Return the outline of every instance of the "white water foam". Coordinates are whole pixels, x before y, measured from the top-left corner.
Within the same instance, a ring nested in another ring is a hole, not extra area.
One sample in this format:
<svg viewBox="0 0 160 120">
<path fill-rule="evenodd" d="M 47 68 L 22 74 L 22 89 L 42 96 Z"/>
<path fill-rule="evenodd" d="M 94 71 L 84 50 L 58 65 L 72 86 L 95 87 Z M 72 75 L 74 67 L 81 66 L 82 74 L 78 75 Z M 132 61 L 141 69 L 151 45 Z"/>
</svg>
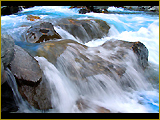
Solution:
<svg viewBox="0 0 160 120">
<path fill-rule="evenodd" d="M 120 11 L 124 11 L 124 8 L 120 7 L 119 8 L 115 7 L 111 6 L 113 7 L 110 7 L 106 10 L 111 11 L 118 11 L 116 12 Z"/>
<path fill-rule="evenodd" d="M 149 61 L 159 66 L 159 24 L 158 26 L 159 22 L 160 21 L 156 20 L 154 22 L 150 24 L 147 28 L 143 27 L 142 27 L 137 31 L 125 31 L 121 33 L 116 29 L 114 25 L 110 25 L 111 27 L 109 31 L 108 36 L 103 38 L 91 41 L 85 44 L 86 45 L 90 47 L 94 47 L 98 46 L 102 44 L 106 41 L 112 39 L 123 40 L 127 41 L 134 42 L 140 41 L 141 42 L 146 46 L 149 51 Z"/>
</svg>

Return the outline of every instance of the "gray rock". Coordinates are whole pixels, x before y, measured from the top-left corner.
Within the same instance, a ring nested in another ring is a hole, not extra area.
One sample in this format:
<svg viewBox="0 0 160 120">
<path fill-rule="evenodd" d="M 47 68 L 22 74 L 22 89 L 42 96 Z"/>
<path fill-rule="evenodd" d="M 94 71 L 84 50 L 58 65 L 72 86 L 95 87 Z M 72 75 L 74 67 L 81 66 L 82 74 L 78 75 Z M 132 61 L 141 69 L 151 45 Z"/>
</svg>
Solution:
<svg viewBox="0 0 160 120">
<path fill-rule="evenodd" d="M 14 57 L 14 42 L 13 38 L 12 38 L 8 35 L 1 35 L 1 85 L 6 81 L 7 77 L 5 70 L 13 59 Z"/>
<path fill-rule="evenodd" d="M 110 40 L 110 41 L 105 42 L 102 46 L 107 49 L 113 49 L 118 46 L 127 48 L 128 49 L 134 50 L 132 51 L 137 55 L 138 59 L 138 61 L 140 65 L 142 68 L 146 68 L 148 65 L 148 50 L 144 44 L 138 41 L 139 42 L 130 42 L 119 40 L 114 41 Z M 120 53 L 124 56 L 126 54 L 124 53 Z"/>
<path fill-rule="evenodd" d="M 146 68 L 148 65 L 148 50 L 144 44 L 140 42 L 135 42 L 134 44 L 133 42 L 132 48 L 134 52 L 134 54 L 135 52 L 138 57 L 139 64 L 143 67 L 141 68 Z"/>
<path fill-rule="evenodd" d="M 31 105 L 36 108 L 39 109 L 43 110 L 52 108 L 51 101 L 51 89 L 47 86 L 49 86 L 49 84 L 45 78 L 45 77 L 43 74 L 37 61 L 24 50 L 20 47 L 16 45 L 15 46 L 14 48 L 15 52 L 15 56 L 13 60 L 10 65 L 11 71 L 14 75 L 16 79 L 18 85 L 18 89 L 23 98 L 25 98 L 30 104 Z"/>
<path fill-rule="evenodd" d="M 19 81 L 18 85 L 19 84 L 18 88 L 20 93 L 24 99 L 25 98 L 30 104 L 30 106 L 31 104 L 34 108 L 42 110 L 52 109 L 51 96 L 51 89 L 49 88 L 49 84 L 44 75 L 42 75 L 41 82 L 36 83 L 38 84 L 32 85 L 32 86 L 27 84 L 20 81 Z"/>
<path fill-rule="evenodd" d="M 107 36 L 107 35 L 109 31 L 110 27 L 105 21 L 96 19 L 88 19 L 84 20 L 68 19 L 62 19 L 60 20 L 59 20 L 57 24 L 54 24 L 58 26 L 59 26 L 70 33 L 72 35 L 77 38 L 79 38 L 82 43 L 84 43 L 88 42 L 93 39 L 105 37 L 103 36 Z"/>
<path fill-rule="evenodd" d="M 62 40 L 60 41 L 50 41 L 42 43 L 41 43 L 37 46 L 38 48 L 36 52 L 35 51 L 35 56 L 45 57 L 47 60 L 55 65 L 57 61 L 57 59 L 66 49 L 68 45 L 68 43 L 78 44 L 81 45 L 75 41 L 71 40 Z"/>
<path fill-rule="evenodd" d="M 14 49 L 15 51 L 14 58 L 12 62 L 11 63 L 11 70 L 15 77 L 24 81 L 28 81 L 30 83 L 35 83 L 39 81 L 42 76 L 42 72 L 39 66 L 37 61 L 25 51 L 20 47 L 16 45 L 15 45 Z"/>
<path fill-rule="evenodd" d="M 14 42 L 13 38 L 8 35 L 1 35 L 1 60 L 4 65 L 4 68 L 6 68 L 13 59 L 14 55 Z"/>
<path fill-rule="evenodd" d="M 27 41 L 31 43 L 38 43 L 46 41 L 52 39 L 61 39 L 61 36 L 55 31 L 53 26 L 52 24 L 48 22 L 44 22 L 40 23 L 39 22 L 29 28 L 26 34 L 25 33 L 26 39 Z"/>
</svg>

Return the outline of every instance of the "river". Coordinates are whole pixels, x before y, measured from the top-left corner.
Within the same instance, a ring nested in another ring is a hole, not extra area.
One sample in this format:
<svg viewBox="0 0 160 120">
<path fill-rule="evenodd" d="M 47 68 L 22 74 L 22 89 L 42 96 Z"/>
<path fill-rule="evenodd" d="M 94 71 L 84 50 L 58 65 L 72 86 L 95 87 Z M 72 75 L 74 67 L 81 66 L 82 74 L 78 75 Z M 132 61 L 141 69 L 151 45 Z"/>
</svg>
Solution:
<svg viewBox="0 0 160 120">
<path fill-rule="evenodd" d="M 75 50 L 71 48 L 69 50 L 64 52 L 58 59 L 58 60 L 55 66 L 45 58 L 43 57 L 34 56 L 37 60 L 46 77 L 50 84 L 50 87 L 55 86 L 56 92 L 52 92 L 52 101 L 56 108 L 48 111 L 49 112 L 72 112 L 70 113 L 96 112 L 95 106 L 99 106 L 108 109 L 112 112 L 137 113 L 159 113 L 159 15 L 155 14 L 149 14 L 142 11 L 133 11 L 125 10 L 122 8 L 109 7 L 107 10 L 111 12 L 107 14 L 101 13 L 93 13 L 79 14 L 78 12 L 79 8 L 69 9 L 69 6 L 36 6 L 32 8 L 24 9 L 18 13 L 13 15 L 1 16 L 1 30 L 2 34 L 7 34 L 11 35 L 14 39 L 16 44 L 23 46 L 21 42 L 23 37 L 22 35 L 30 26 L 39 21 L 51 22 L 52 21 L 61 18 L 70 18 L 79 20 L 92 19 L 99 19 L 105 21 L 109 24 L 110 28 L 108 35 L 103 37 L 104 38 L 90 40 L 89 42 L 85 43 L 81 43 L 79 39 L 68 33 L 68 32 L 57 26 L 54 26 L 54 29 L 61 35 L 63 39 L 71 39 L 76 41 L 84 45 L 88 46 L 89 49 L 85 50 L 77 48 L 79 52 L 84 53 L 82 54 L 91 59 L 92 59 L 91 55 L 97 55 L 102 58 L 107 59 L 104 54 L 110 54 L 110 52 L 104 50 L 99 46 L 109 40 L 115 40 L 115 39 L 133 42 L 141 41 L 148 49 L 149 53 L 148 62 L 149 60 L 149 67 L 145 72 L 141 72 L 139 69 L 135 69 L 133 64 L 134 56 L 131 61 L 126 61 L 123 64 L 127 66 L 126 69 L 127 73 L 125 75 L 127 82 L 131 83 L 130 88 L 123 89 L 127 86 L 122 86 L 121 83 L 114 80 L 105 74 L 99 72 L 94 75 L 90 76 L 86 78 L 88 82 L 83 81 L 81 76 L 79 75 L 77 67 L 82 67 L 74 61 L 74 55 L 71 51 Z M 71 73 L 68 72 L 68 67 L 72 64 L 72 66 L 77 73 L 78 82 L 72 82 L 70 77 Z M 87 104 L 87 108 L 79 110 L 76 104 L 77 99 L 83 100 L 84 103 Z M 24 103 L 19 106 L 20 108 L 18 112 L 42 112 L 38 111 L 24 107 Z M 30 21 L 26 19 L 27 15 L 35 15 L 40 17 L 40 19 L 34 21 Z M 97 54 L 94 50 L 97 49 L 99 50 L 101 54 Z"/>
</svg>

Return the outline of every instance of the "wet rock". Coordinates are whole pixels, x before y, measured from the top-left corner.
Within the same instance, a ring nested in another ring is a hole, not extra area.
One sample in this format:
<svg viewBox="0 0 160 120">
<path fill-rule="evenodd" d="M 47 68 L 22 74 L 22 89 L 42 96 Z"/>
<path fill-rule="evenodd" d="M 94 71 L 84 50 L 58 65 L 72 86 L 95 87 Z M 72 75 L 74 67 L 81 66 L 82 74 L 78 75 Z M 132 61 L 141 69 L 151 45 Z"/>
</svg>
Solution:
<svg viewBox="0 0 160 120">
<path fill-rule="evenodd" d="M 98 114 L 99 113 L 111 113 L 111 111 L 103 107 L 99 107 L 99 105 L 96 110 Z"/>
<path fill-rule="evenodd" d="M 38 19 L 40 19 L 40 17 L 39 16 L 27 15 L 27 20 L 34 21 Z"/>
<path fill-rule="evenodd" d="M 28 84 L 25 82 L 18 80 L 18 89 L 22 97 L 26 99 L 34 108 L 42 110 L 52 109 L 51 96 L 51 90 L 49 86 L 50 86 L 44 75 L 42 75 L 42 79 L 41 77 L 40 82 L 37 82 L 37 83 L 33 85 L 32 83 L 32 85 Z"/>
<path fill-rule="evenodd" d="M 3 84 L 6 80 L 7 76 L 6 75 L 5 69 L 9 66 L 10 62 L 13 60 L 14 56 L 14 42 L 13 38 L 8 35 L 1 35 L 1 84 Z"/>
<path fill-rule="evenodd" d="M 91 11 L 85 8 L 83 8 L 79 10 L 79 14 L 85 14 L 90 12 Z"/>
<path fill-rule="evenodd" d="M 15 45 L 14 49 L 15 51 L 14 58 L 10 66 L 11 71 L 16 79 L 18 85 L 18 89 L 23 98 L 24 98 L 34 107 L 38 109 L 42 109 L 43 110 L 52 108 L 51 101 L 51 92 L 49 87 L 48 87 L 49 85 L 43 74 L 37 61 L 24 50 L 20 47 L 16 45 Z"/>
<path fill-rule="evenodd" d="M 98 113 L 111 113 L 111 111 L 103 107 L 101 107 L 92 103 L 88 100 L 80 98 L 80 100 L 79 98 L 76 102 L 76 104 L 79 110 L 83 112 L 84 111 L 88 109 L 91 109 Z"/>
<path fill-rule="evenodd" d="M 8 66 L 11 61 L 13 60 L 14 56 L 14 42 L 13 38 L 8 35 L 1 35 L 1 60 L 4 65 L 4 68 Z"/>
<path fill-rule="evenodd" d="M 80 14 L 85 14 L 90 12 L 101 13 L 107 13 L 107 10 L 109 6 L 71 6 L 70 9 L 75 8 L 81 8 L 79 11 Z"/>
<path fill-rule="evenodd" d="M 34 43 L 38 43 L 46 41 L 53 39 L 61 39 L 61 37 L 54 29 L 54 27 L 51 23 L 47 22 L 38 23 L 40 22 L 37 23 L 29 28 L 27 31 L 26 36 L 25 34 L 27 42 Z"/>
<path fill-rule="evenodd" d="M 7 74 L 6 69 L 10 64 L 11 62 L 14 58 L 14 41 L 12 37 L 8 35 L 3 35 L 5 34 L 1 35 L 1 100 L 2 104 L 1 108 L 1 112 L 14 112 L 18 110 L 18 107 L 17 107 L 15 102 L 14 99 L 12 90 L 8 84 L 7 81 L 7 79 L 9 79 Z"/>
<path fill-rule="evenodd" d="M 110 28 L 110 27 L 105 21 L 96 19 L 88 19 L 84 20 L 68 19 L 61 19 L 61 21 L 60 19 L 56 25 L 61 27 L 62 28 L 67 31 L 75 37 L 80 39 L 81 42 L 84 43 L 88 42 L 93 39 L 105 37 L 103 36 L 107 36 L 108 32 Z"/>
<path fill-rule="evenodd" d="M 80 98 L 80 100 L 79 98 L 76 102 L 76 104 L 79 110 L 81 110 L 81 111 L 88 108 L 89 107 L 87 103 L 89 102 L 85 100 L 84 100 Z"/>
<path fill-rule="evenodd" d="M 55 65 L 57 61 L 57 59 L 66 49 L 68 45 L 69 47 L 68 43 L 78 44 L 80 44 L 75 41 L 71 40 L 63 40 L 59 41 L 49 41 L 44 43 L 40 43 L 38 46 L 38 48 L 35 54 L 35 55 L 41 57 L 39 56 L 47 58 L 47 60 L 54 64 Z"/>
<path fill-rule="evenodd" d="M 159 12 L 159 6 L 124 6 L 124 8 L 128 10 L 139 11 L 153 12 Z"/>
<path fill-rule="evenodd" d="M 1 10 L 1 15 L 10 15 L 18 12 L 22 10 L 23 9 L 19 6 L 4 6 L 6 7 L 2 7 Z"/>
<path fill-rule="evenodd" d="M 99 75 L 97 74 L 102 74 L 106 75 L 114 80 L 118 81 L 124 85 L 122 86 L 130 86 L 129 84 L 131 83 L 127 82 L 126 83 L 122 82 L 125 81 L 123 76 L 126 72 L 126 71 L 128 64 L 126 64 L 126 60 L 130 62 L 136 62 L 135 64 L 139 63 L 139 64 L 142 68 L 146 67 L 148 63 L 147 59 L 149 57 L 147 56 L 148 50 L 143 44 L 137 45 L 142 47 L 139 50 L 136 43 L 134 42 L 130 42 L 118 40 L 109 40 L 111 41 L 106 41 L 103 45 L 96 48 L 92 48 L 84 47 L 80 44 L 73 44 L 75 43 L 66 44 L 67 46 L 65 50 L 61 54 L 58 58 L 58 62 L 57 60 L 56 65 L 57 66 L 63 65 L 62 69 L 61 66 L 59 69 L 64 72 L 65 75 L 69 77 L 70 80 L 75 81 L 83 80 L 88 81 L 90 78 L 90 76 Z M 105 55 L 104 56 L 104 52 L 109 53 Z M 101 54 L 101 50 L 103 51 Z M 131 55 L 133 55 L 133 59 L 132 57 Z M 99 52 L 97 51 L 100 50 Z M 137 52 L 135 51 L 138 50 Z"/>
<path fill-rule="evenodd" d="M 15 51 L 14 58 L 12 62 L 11 61 L 11 65 L 10 67 L 12 72 L 18 80 L 19 79 L 20 79 L 27 82 L 33 84 L 31 83 L 35 83 L 39 81 L 42 76 L 42 72 L 38 64 L 38 62 L 25 51 L 20 47 L 16 45 L 15 45 L 14 49 Z"/>
<path fill-rule="evenodd" d="M 114 49 L 118 46 L 121 47 L 125 47 L 125 48 L 133 50 L 133 51 L 137 56 L 139 64 L 142 68 L 146 68 L 148 65 L 148 50 L 144 44 L 138 41 L 139 42 L 130 42 L 119 40 L 112 40 L 105 42 L 102 46 L 107 49 Z M 119 55 L 123 57 L 124 56 L 126 55 L 125 51 L 121 51 Z"/>
<path fill-rule="evenodd" d="M 133 43 L 132 48 L 134 52 L 134 54 L 135 52 L 138 57 L 139 64 L 144 68 L 146 68 L 148 65 L 148 50 L 144 44 L 138 41 L 138 42 Z"/>
<path fill-rule="evenodd" d="M 100 13 L 102 13 L 102 9 L 97 6 L 87 6 L 88 10 L 89 8 L 91 12 Z"/>
<path fill-rule="evenodd" d="M 120 40 L 112 40 L 106 41 L 103 45 L 93 48 L 89 48 L 86 46 L 76 42 L 77 41 L 69 40 L 61 40 L 59 41 L 49 41 L 44 43 L 40 43 L 36 46 L 39 48 L 35 51 L 35 56 L 44 57 L 50 62 L 54 64 L 57 67 L 62 65 L 64 66 L 60 68 L 69 79 L 73 81 L 82 80 L 88 81 L 89 77 L 92 76 L 100 74 L 104 74 L 116 80 L 121 79 L 122 81 L 124 73 L 125 75 L 126 69 L 126 65 L 124 61 L 129 58 L 130 61 L 130 52 L 134 54 L 135 52 L 135 57 L 137 56 L 138 62 L 139 60 L 139 65 L 143 67 L 147 66 L 147 48 L 142 44 L 133 42 L 129 42 Z M 105 52 L 110 52 L 106 55 L 104 55 Z M 140 51 L 139 49 L 140 46 Z"/>
</svg>

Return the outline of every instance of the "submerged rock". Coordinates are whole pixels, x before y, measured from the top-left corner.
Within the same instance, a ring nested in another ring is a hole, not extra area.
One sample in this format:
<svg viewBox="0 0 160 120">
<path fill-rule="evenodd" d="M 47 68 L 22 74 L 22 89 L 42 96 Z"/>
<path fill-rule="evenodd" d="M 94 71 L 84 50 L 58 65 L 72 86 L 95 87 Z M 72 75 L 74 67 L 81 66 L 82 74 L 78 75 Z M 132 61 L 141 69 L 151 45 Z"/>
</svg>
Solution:
<svg viewBox="0 0 160 120">
<path fill-rule="evenodd" d="M 27 15 L 27 20 L 34 21 L 38 19 L 40 19 L 40 17 L 39 16 Z"/>
<path fill-rule="evenodd" d="M 109 40 L 111 41 L 106 41 L 102 46 L 107 49 L 113 49 L 117 47 L 117 46 L 124 47 L 128 49 L 134 50 L 133 51 L 137 56 L 139 64 L 143 69 L 147 67 L 148 65 L 148 50 L 144 44 L 138 41 L 139 42 L 130 42 L 119 40 L 114 41 L 116 40 Z M 125 54 L 125 52 L 120 54 L 122 54 L 123 57 Z"/>
<path fill-rule="evenodd" d="M 111 113 L 111 111 L 103 107 L 99 107 L 98 105 L 96 112 L 97 110 L 97 113 Z"/>
<path fill-rule="evenodd" d="M 76 44 L 80 45 L 82 44 L 80 44 L 73 40 L 63 40 L 59 41 L 49 41 L 44 43 L 40 43 L 38 46 L 38 48 L 36 52 L 35 53 L 36 56 L 48 58 L 46 59 L 55 65 L 57 61 L 57 59 L 66 49 L 69 45 L 69 43 L 72 43 L 76 45 Z M 85 47 L 87 46 L 82 45 L 83 46 Z"/>
<path fill-rule="evenodd" d="M 52 107 L 51 102 L 51 91 L 49 87 L 48 87 L 49 85 L 43 74 L 37 61 L 24 50 L 20 47 L 16 45 L 15 45 L 14 49 L 15 51 L 14 58 L 10 66 L 11 71 L 15 77 L 17 81 L 18 85 L 18 89 L 23 98 L 24 98 L 33 106 L 38 109 L 43 109 L 41 110 L 53 108 Z"/>
<path fill-rule="evenodd" d="M 58 21 L 55 25 L 59 26 L 70 33 L 72 35 L 76 38 L 81 39 L 79 40 L 83 43 L 89 42 L 91 40 L 104 37 L 105 35 L 106 37 L 109 31 L 110 27 L 105 21 L 96 19 L 88 19 L 84 20 L 70 19 L 62 19 Z"/>
<path fill-rule="evenodd" d="M 27 42 L 34 43 L 38 43 L 46 41 L 53 39 L 61 39 L 61 37 L 54 29 L 54 27 L 51 23 L 47 22 L 38 23 L 40 22 L 37 23 L 29 28 L 27 31 L 26 36 L 25 34 Z"/>
<path fill-rule="evenodd" d="M 77 42 L 72 40 L 52 40 L 54 41 L 49 41 L 41 43 L 35 44 L 38 45 L 34 47 L 38 48 L 34 52 L 35 56 L 44 57 L 56 67 L 62 74 L 66 75 L 68 79 L 75 83 L 78 87 L 78 89 L 84 89 L 84 84 L 79 84 L 85 82 L 86 88 L 91 90 L 95 89 L 96 90 L 99 86 L 102 90 L 103 88 L 107 91 L 110 91 L 111 87 L 107 84 L 111 82 L 118 84 L 122 89 L 126 89 L 129 87 L 136 89 L 135 83 L 132 79 L 132 77 L 128 76 L 128 72 L 130 68 L 137 70 L 135 71 L 141 70 L 140 65 L 142 68 L 147 66 L 148 52 L 147 48 L 142 43 L 138 42 L 130 42 L 119 40 L 107 40 L 104 44 L 97 47 L 88 47 Z M 19 90 L 22 96 L 33 106 L 38 109 L 48 109 L 52 108 L 51 101 L 51 92 L 49 88 L 49 84 L 45 78 L 42 73 L 42 77 L 40 76 L 40 80 L 34 84 L 27 84 L 27 82 L 22 82 L 22 80 L 17 80 L 18 82 Z M 89 103 L 82 100 L 76 101 L 77 108 L 81 111 L 89 109 L 93 109 L 95 112 L 106 113 L 112 112 L 107 109 L 100 106 L 94 106 L 93 108 L 89 108 L 93 105 L 88 105 Z M 96 82 L 95 79 L 97 79 L 99 84 L 93 89 L 92 82 Z M 32 50 L 29 51 L 32 52 Z M 92 92 L 93 91 L 87 91 Z"/>
<path fill-rule="evenodd" d="M 86 46 L 76 42 L 77 41 L 69 40 L 62 40 L 58 41 L 51 41 L 43 43 L 40 43 L 36 46 L 38 47 L 36 51 L 33 52 L 35 52 L 35 56 L 44 57 L 50 62 L 54 64 L 54 65 L 58 67 L 59 66 L 64 65 L 61 69 L 71 80 L 76 81 L 80 79 L 81 80 L 87 80 L 89 76 L 97 75 L 98 74 L 102 73 L 109 76 L 115 78 L 113 79 L 121 78 L 126 71 L 126 63 L 122 61 L 129 59 L 131 63 L 132 62 L 133 62 L 138 61 L 139 65 L 143 68 L 147 67 L 148 63 L 148 51 L 144 44 L 137 42 L 130 42 L 119 40 L 112 40 L 106 41 L 103 45 L 93 48 L 89 48 Z M 136 61 L 135 61 L 133 56 L 130 55 L 130 53 L 136 56 Z M 132 61 L 132 56 L 133 60 L 134 61 Z"/>
<path fill-rule="evenodd" d="M 80 99 L 77 100 L 76 103 L 77 108 L 82 112 L 83 112 L 88 109 L 92 109 L 93 110 L 97 113 L 111 113 L 111 111 L 103 107 L 96 105 L 93 103 L 92 103 L 88 100 L 80 98 Z"/>
</svg>

